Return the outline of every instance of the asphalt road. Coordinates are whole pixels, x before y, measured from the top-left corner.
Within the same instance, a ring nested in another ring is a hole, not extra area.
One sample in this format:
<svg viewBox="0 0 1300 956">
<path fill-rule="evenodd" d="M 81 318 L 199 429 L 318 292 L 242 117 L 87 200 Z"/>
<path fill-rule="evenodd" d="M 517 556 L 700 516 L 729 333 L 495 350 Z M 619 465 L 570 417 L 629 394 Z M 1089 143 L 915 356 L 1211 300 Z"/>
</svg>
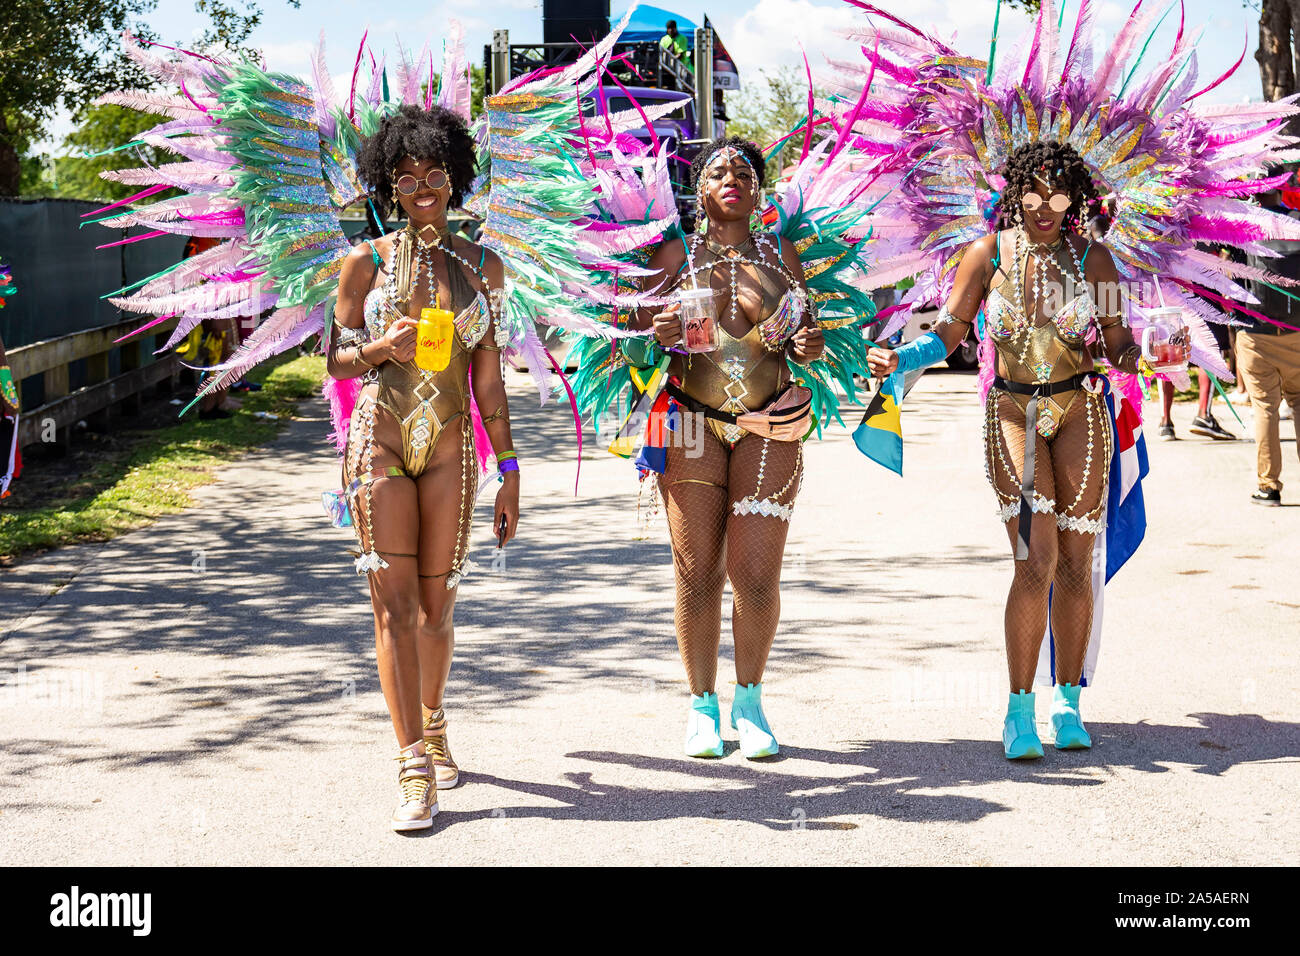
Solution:
<svg viewBox="0 0 1300 956">
<path fill-rule="evenodd" d="M 1096 746 L 1015 765 L 1002 759 L 999 737 L 1006 687 L 1000 622 L 1012 561 L 983 470 L 973 376 L 927 374 L 905 407 L 906 478 L 900 479 L 861 458 L 842 427 L 807 448 L 807 478 L 791 525 L 781 630 L 768 670 L 765 701 L 783 750 L 777 759 L 750 764 L 734 748 L 721 761 L 695 761 L 679 753 L 688 700 L 671 633 L 672 568 L 662 518 L 643 537 L 636 521 L 637 483 L 629 465 L 587 443 L 576 499 L 571 421 L 563 405 L 538 410 L 521 377 L 510 383 L 525 489 L 520 536 L 494 570 L 486 502 L 479 505 L 472 550 L 481 567 L 462 585 L 448 716 L 464 784 L 444 794 L 434 829 L 413 837 L 391 833 L 396 747 L 376 678 L 369 602 L 345 552 L 351 538 L 325 523 L 318 492 L 338 483 L 321 407 L 311 404 L 273 446 L 225 470 L 191 510 L 106 544 L 62 549 L 0 574 L 0 860 L 11 864 L 918 864 L 1296 864 L 1300 777 L 1300 593 L 1296 573 L 1300 507 L 1253 507 L 1254 444 L 1187 437 L 1188 406 L 1176 409 L 1182 442 L 1151 444 L 1148 542 L 1108 588 L 1101 666 L 1082 708 Z M 1300 465 L 1288 440 L 1284 498 L 1300 505 Z"/>
</svg>

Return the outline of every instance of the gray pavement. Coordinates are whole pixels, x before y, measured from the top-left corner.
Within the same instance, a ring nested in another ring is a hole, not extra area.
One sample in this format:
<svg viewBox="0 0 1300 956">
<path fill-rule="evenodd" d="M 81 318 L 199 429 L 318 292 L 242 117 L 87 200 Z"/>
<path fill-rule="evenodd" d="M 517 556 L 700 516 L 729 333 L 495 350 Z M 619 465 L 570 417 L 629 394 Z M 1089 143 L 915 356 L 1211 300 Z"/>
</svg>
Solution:
<svg viewBox="0 0 1300 956">
<path fill-rule="evenodd" d="M 571 424 L 563 404 L 538 410 L 523 378 L 510 382 L 525 489 L 521 530 L 503 569 L 492 570 L 487 498 L 479 505 L 472 552 L 482 567 L 462 585 L 448 713 L 464 784 L 444 794 L 434 829 L 406 838 L 386 828 L 395 797 L 392 733 L 375 675 L 369 602 L 345 552 L 350 535 L 327 527 L 317 494 L 338 482 L 321 406 L 311 404 L 272 447 L 225 469 L 193 509 L 106 544 L 61 549 L 0 573 L 0 860 L 7 864 L 918 864 L 1293 864 L 1300 861 L 1293 837 L 1300 823 L 1300 703 L 1295 692 L 1300 624 L 1296 563 L 1300 507 L 1253 507 L 1254 444 L 1212 443 L 1187 436 L 1188 406 L 1178 406 L 1179 443 L 1149 441 L 1148 542 L 1107 591 L 1105 639 L 1096 684 L 1083 698 L 1095 749 L 1009 765 L 997 738 L 1006 695 L 1000 620 L 1012 564 L 983 470 L 973 376 L 928 373 L 905 408 L 906 479 L 862 460 L 841 427 L 807 448 L 808 475 L 792 522 L 780 628 L 764 695 L 783 753 L 763 764 L 743 761 L 731 741 L 722 761 L 694 761 L 679 754 L 688 700 L 671 632 L 672 573 L 662 518 L 642 537 L 636 521 L 637 483 L 629 465 L 588 444 L 576 499 Z M 1287 441 L 1284 498 L 1300 505 L 1300 465 Z"/>
</svg>

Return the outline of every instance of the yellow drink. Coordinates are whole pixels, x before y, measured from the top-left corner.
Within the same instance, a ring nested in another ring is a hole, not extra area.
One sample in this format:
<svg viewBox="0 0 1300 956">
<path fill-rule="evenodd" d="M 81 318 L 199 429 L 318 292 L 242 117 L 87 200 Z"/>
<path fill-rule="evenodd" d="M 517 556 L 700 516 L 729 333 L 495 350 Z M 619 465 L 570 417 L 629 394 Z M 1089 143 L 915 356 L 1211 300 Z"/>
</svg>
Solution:
<svg viewBox="0 0 1300 956">
<path fill-rule="evenodd" d="M 421 370 L 437 372 L 445 369 L 450 361 L 452 338 L 455 333 L 452 311 L 429 307 L 422 309 L 417 328 L 417 344 L 415 358 L 415 363 Z"/>
</svg>

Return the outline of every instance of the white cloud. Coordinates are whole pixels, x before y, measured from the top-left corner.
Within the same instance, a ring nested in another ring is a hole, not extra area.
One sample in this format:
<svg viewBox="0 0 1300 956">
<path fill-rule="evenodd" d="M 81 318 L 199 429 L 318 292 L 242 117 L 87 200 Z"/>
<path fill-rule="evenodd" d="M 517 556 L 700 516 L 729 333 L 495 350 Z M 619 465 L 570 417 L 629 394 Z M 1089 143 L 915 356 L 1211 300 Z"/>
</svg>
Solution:
<svg viewBox="0 0 1300 956">
<path fill-rule="evenodd" d="M 736 59 L 742 75 L 754 76 L 759 69 L 801 63 L 800 42 L 815 72 L 829 59 L 856 56 L 856 45 L 843 35 L 846 30 L 863 27 L 871 20 L 868 12 L 837 0 L 761 0 L 750 10 L 728 23 L 726 17 L 718 17 L 718 27 L 729 51 Z M 913 0 L 902 15 L 912 24 L 963 50 L 985 50 L 992 32 L 993 12 L 991 6 L 973 2 L 953 3 L 948 0 Z M 999 32 L 1004 36 L 1018 36 L 1029 19 L 1011 8 L 1003 8 Z M 885 0 L 879 5 L 886 10 L 894 5 Z"/>
<path fill-rule="evenodd" d="M 838 0 L 760 0 L 740 16 L 714 18 L 730 53 L 735 57 L 743 80 L 756 77 L 759 69 L 801 64 L 800 42 L 816 75 L 829 59 L 854 59 L 860 55 L 854 44 L 842 35 L 846 28 L 861 28 L 873 18 L 866 11 Z M 969 0 L 912 0 L 904 5 L 891 0 L 876 0 L 876 5 L 896 14 L 929 34 L 972 56 L 986 57 L 993 28 L 994 4 Z M 1208 21 L 1197 52 L 1200 77 L 1208 84 L 1235 62 L 1250 34 L 1244 12 L 1234 10 L 1231 15 L 1215 7 L 1216 16 Z M 1135 0 L 1105 0 L 1093 6 L 1094 50 L 1103 51 L 1131 13 Z M 1207 97 L 1215 102 L 1237 102 L 1260 97 L 1259 75 L 1249 54 L 1236 73 Z M 999 25 L 998 58 L 1012 55 L 1032 25 L 1033 17 L 1003 4 Z M 1179 10 L 1175 6 L 1161 27 L 1151 50 L 1162 54 L 1168 51 L 1178 27 Z M 1199 4 L 1193 3 L 1187 13 L 1186 27 L 1189 31 L 1205 20 Z M 1065 31 L 1069 33 L 1078 11 L 1078 0 L 1068 0 L 1065 13 Z M 1156 60 L 1149 58 L 1144 66 L 1153 67 Z"/>
</svg>

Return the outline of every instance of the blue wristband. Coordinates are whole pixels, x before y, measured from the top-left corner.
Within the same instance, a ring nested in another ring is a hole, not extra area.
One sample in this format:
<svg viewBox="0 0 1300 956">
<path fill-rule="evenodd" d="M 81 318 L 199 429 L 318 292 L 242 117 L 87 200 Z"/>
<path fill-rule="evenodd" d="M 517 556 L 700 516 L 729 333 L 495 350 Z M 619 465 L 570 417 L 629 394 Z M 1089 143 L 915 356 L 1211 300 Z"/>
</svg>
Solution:
<svg viewBox="0 0 1300 956">
<path fill-rule="evenodd" d="M 950 351 L 936 332 L 928 332 L 895 350 L 898 361 L 897 371 L 905 373 L 928 367 L 945 359 Z"/>
</svg>

